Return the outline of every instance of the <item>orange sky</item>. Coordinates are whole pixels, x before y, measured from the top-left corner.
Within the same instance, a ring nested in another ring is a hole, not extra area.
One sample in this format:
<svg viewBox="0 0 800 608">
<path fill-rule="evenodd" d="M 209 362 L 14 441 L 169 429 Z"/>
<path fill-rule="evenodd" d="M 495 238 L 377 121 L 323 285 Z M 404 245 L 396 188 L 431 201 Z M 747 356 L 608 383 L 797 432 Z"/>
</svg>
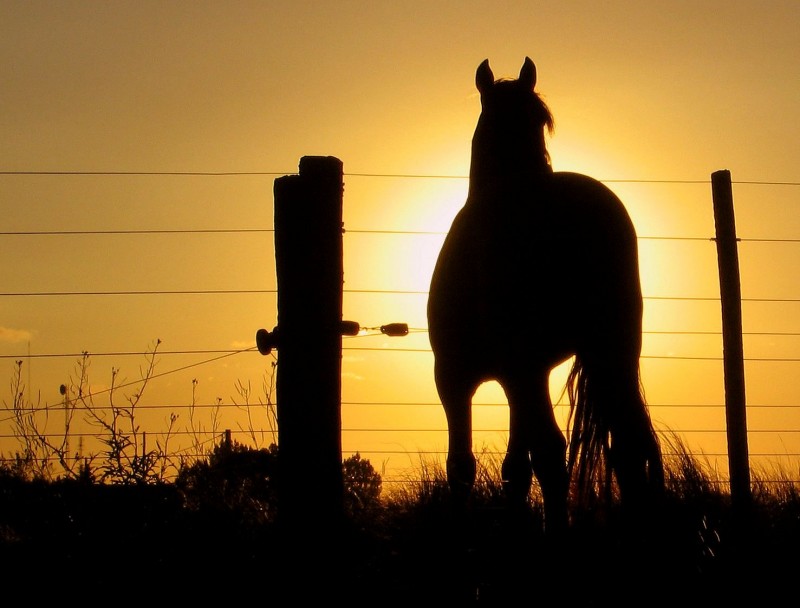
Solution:
<svg viewBox="0 0 800 608">
<path fill-rule="evenodd" d="M 643 352 L 644 385 L 657 422 L 680 431 L 697 450 L 725 454 L 720 336 L 676 333 L 720 331 L 710 173 L 725 168 L 732 173 L 744 299 L 743 310 L 751 453 L 800 455 L 799 366 L 800 321 L 796 273 L 800 261 L 797 160 L 800 154 L 800 4 L 793 1 L 751 2 L 338 2 L 103 3 L 4 1 L 0 3 L 0 201 L 3 211 L 0 324 L 0 363 L 10 379 L 16 358 L 25 360 L 25 379 L 32 401 L 60 405 L 58 387 L 74 374 L 75 353 L 92 352 L 91 378 L 98 389 L 109 383 L 112 365 L 129 381 L 138 378 L 142 352 L 160 338 L 159 377 L 146 390 L 148 404 L 240 403 L 236 382 L 250 383 L 255 402 L 269 361 L 252 350 L 212 361 L 221 352 L 253 348 L 255 330 L 276 324 L 275 294 L 241 293 L 275 288 L 271 186 L 276 176 L 295 171 L 302 155 L 333 155 L 345 164 L 345 288 L 373 293 L 345 293 L 344 316 L 370 327 L 397 320 L 423 330 L 425 294 L 399 293 L 425 291 L 441 238 L 465 195 L 470 142 L 479 110 L 473 72 L 487 56 L 497 76 L 516 76 L 526 54 L 538 64 L 538 89 L 555 113 L 556 131 L 549 145 L 555 169 L 580 171 L 607 182 L 627 205 L 639 233 L 647 333 Z M 432 361 L 424 331 L 404 338 L 362 337 L 343 340 L 343 448 L 367 455 L 378 469 L 415 465 L 419 449 L 445 450 L 444 419 L 432 385 Z M 486 441 L 502 442 L 505 410 L 478 407 L 475 427 L 497 429 Z M 65 296 L 16 294 L 206 291 L 235 293 Z M 143 411 L 142 423 L 154 434 L 162 430 L 169 408 Z M 245 427 L 240 410 L 226 408 L 222 427 Z M 14 449 L 14 441 L 0 437 L 3 453 Z M 72 230 L 83 234 L 23 234 Z M 9 435 L 4 419 L 0 413 L 0 435 Z"/>
</svg>

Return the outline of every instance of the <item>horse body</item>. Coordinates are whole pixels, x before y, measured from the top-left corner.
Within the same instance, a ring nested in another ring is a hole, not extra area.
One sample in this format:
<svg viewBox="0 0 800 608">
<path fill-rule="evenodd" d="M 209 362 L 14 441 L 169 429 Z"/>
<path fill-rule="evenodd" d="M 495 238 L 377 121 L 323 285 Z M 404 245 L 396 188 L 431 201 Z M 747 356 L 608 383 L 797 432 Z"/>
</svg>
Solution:
<svg viewBox="0 0 800 608">
<path fill-rule="evenodd" d="M 601 475 L 615 471 L 623 499 L 644 495 L 648 487 L 664 482 L 659 452 L 639 384 L 642 306 L 635 230 L 622 203 L 607 187 L 586 175 L 551 171 L 543 136 L 544 127 L 553 125 L 548 109 L 533 91 L 536 76 L 533 64 L 527 57 L 517 81 L 495 81 L 486 60 L 478 69 L 476 78 L 483 109 L 474 135 L 468 198 L 451 225 L 433 272 L 428 305 L 429 336 L 435 359 L 435 381 L 448 421 L 449 438 L 447 472 L 453 495 L 463 502 L 475 481 L 475 460 L 472 451 L 471 399 L 480 384 L 494 379 L 504 388 L 510 408 L 509 440 L 502 476 L 509 497 L 518 500 L 528 496 L 533 473 L 542 487 L 546 528 L 557 531 L 567 526 L 567 502 L 572 475 L 581 489 L 589 489 Z M 574 355 L 575 361 L 568 387 L 572 403 L 570 445 L 554 418 L 549 392 L 549 371 Z"/>
</svg>

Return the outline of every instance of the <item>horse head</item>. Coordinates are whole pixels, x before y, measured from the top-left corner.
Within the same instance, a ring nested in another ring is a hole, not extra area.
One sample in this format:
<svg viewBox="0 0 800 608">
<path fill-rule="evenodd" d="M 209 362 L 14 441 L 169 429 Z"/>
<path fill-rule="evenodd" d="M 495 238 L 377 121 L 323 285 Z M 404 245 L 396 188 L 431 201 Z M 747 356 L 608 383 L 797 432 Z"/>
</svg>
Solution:
<svg viewBox="0 0 800 608">
<path fill-rule="evenodd" d="M 476 86 L 478 90 L 482 95 L 486 92 L 488 92 L 495 82 L 494 76 L 489 64 L 488 57 L 479 66 L 476 73 Z M 536 83 L 536 66 L 530 58 L 526 56 L 517 81 L 520 87 L 527 90 L 533 91 Z"/>
<path fill-rule="evenodd" d="M 534 90 L 537 78 L 536 66 L 530 58 L 526 57 L 517 79 L 495 79 L 487 58 L 480 64 L 476 72 L 475 83 L 481 99 L 481 113 L 473 139 L 471 175 L 480 185 L 481 181 L 502 179 L 506 183 L 516 183 L 518 179 L 527 179 L 532 176 L 538 177 L 551 171 L 550 161 L 545 142 L 545 130 L 551 134 L 554 124 L 552 115 L 546 104 Z"/>
</svg>

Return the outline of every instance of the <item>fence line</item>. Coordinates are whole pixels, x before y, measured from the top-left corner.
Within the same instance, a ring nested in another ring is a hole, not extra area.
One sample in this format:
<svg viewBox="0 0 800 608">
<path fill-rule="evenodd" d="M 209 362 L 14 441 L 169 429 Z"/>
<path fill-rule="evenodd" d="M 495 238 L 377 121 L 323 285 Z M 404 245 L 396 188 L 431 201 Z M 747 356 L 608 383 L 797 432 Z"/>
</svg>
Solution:
<svg viewBox="0 0 800 608">
<path fill-rule="evenodd" d="M 234 228 L 230 229 L 164 230 L 56 231 L 0 232 L 0 236 L 33 236 L 96 235 L 201 234 L 238 236 L 248 233 L 261 234 L 275 231 L 263 228 Z M 275 293 L 275 290 L 190 290 L 176 291 L 151 290 L 124 292 L 32 292 L 4 293 L 0 296 L 13 297 L 103 295 L 187 295 L 256 294 Z M 88 175 L 235 176 L 268 176 L 289 175 L 294 172 L 236 172 L 222 173 L 188 172 L 184 173 L 164 172 L 132 173 L 124 172 L 41 172 L 0 172 L 0 175 Z M 159 356 L 175 356 L 215 354 L 236 356 L 256 350 L 251 348 L 244 351 L 226 350 L 178 350 L 159 352 Z M 438 176 L 355 173 L 347 172 L 344 177 L 446 179 L 466 179 L 466 176 Z M 180 410 L 193 407 L 202 409 L 243 407 L 235 404 L 155 405 L 141 404 L 136 411 L 169 408 Z M 642 355 L 644 360 L 721 362 L 723 357 L 688 357 L 666 353 L 654 355 Z M 711 180 L 599 180 L 609 183 L 632 184 L 695 184 L 710 185 Z M 346 345 L 342 349 L 346 352 L 363 352 L 376 351 L 387 352 L 396 357 L 402 352 L 424 353 L 427 349 L 411 348 L 372 348 Z M 800 359 L 790 355 L 777 357 L 745 356 L 745 363 L 797 363 Z M 48 354 L 0 355 L 0 359 L 39 360 L 51 357 L 78 357 L 82 354 L 52 353 Z M 347 230 L 346 234 L 379 234 L 387 233 L 412 236 L 428 234 L 443 235 L 441 232 L 362 230 Z M 667 241 L 713 241 L 712 238 L 682 236 L 640 236 L 640 240 Z M 765 244 L 770 243 L 800 243 L 800 238 L 740 238 L 741 243 Z M 756 337 L 781 336 L 788 338 L 800 336 L 800 332 L 788 331 L 745 331 L 743 335 Z M 785 304 L 800 302 L 799 298 L 743 298 L 743 302 Z M 732 185 L 781 186 L 800 186 L 800 182 L 734 181 Z M 748 410 L 764 408 L 792 411 L 800 405 L 760 403 L 748 405 Z M 785 426 L 779 430 L 751 428 L 749 434 L 796 433 L 800 430 Z M 393 429 L 358 428 L 345 426 L 342 430 L 349 433 L 373 433 L 392 432 Z M 685 333 L 695 335 L 721 336 L 721 332 L 645 332 L 645 334 L 673 336 Z M 752 449 L 751 456 L 775 457 L 779 456 L 800 457 L 798 451 L 783 454 Z M 407 291 L 345 290 L 345 293 L 362 293 L 367 295 L 413 293 Z M 353 404 L 377 407 L 393 406 L 393 403 L 344 401 L 342 407 L 349 408 Z M 92 357 L 129 356 L 147 353 L 118 352 L 88 353 Z M 675 407 L 713 409 L 725 406 L 698 403 L 677 405 Z M 679 429 L 679 433 L 719 433 L 725 431 L 694 429 Z M 407 451 L 369 450 L 375 454 L 403 454 Z M 679 298 L 683 300 L 717 302 L 720 298 Z M 64 404 L 56 403 L 46 407 L 51 413 L 59 411 Z M 421 429 L 407 429 L 414 432 L 443 432 L 442 429 Z M 195 367 L 213 362 L 217 358 L 195 363 Z M 668 404 L 651 404 L 650 408 L 667 408 Z M 165 376 L 187 369 L 183 367 L 160 375 Z M 410 405 L 429 405 L 434 409 L 438 404 L 419 402 Z M 718 452 L 711 451 L 705 455 L 718 456 Z M 146 431 L 152 436 L 157 436 L 158 431 Z M 0 435 L 0 439 L 8 439 L 9 435 Z M 412 292 L 421 296 L 425 292 Z M 8 422 L 0 419 L 0 424 Z"/>
</svg>

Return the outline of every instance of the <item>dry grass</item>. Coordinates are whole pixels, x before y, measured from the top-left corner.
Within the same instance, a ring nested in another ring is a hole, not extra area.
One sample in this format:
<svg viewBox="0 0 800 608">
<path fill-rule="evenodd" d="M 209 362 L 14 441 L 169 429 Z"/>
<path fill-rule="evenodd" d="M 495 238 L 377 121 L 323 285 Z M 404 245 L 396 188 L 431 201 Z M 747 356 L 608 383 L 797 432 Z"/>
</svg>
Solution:
<svg viewBox="0 0 800 608">
<path fill-rule="evenodd" d="M 57 483 L 31 482 L 0 475 L 0 565 L 8 576 L 60 576 L 73 585 L 79 573 L 111 567 L 108 583 L 157 578 L 172 580 L 175 597 L 208 600 L 215 589 L 240 590 L 244 580 L 284 599 L 332 600 L 337 595 L 352 605 L 382 603 L 391 605 L 422 601 L 447 605 L 504 605 L 523 602 L 592 607 L 633 603 L 651 606 L 746 604 L 751 595 L 760 605 L 795 597 L 794 580 L 800 543 L 800 487 L 785 470 L 753 471 L 751 504 L 744 510 L 733 508 L 727 489 L 701 457 L 690 454 L 677 439 L 668 449 L 666 500 L 645 519 L 631 520 L 617 504 L 573 514 L 573 528 L 556 542 L 543 536 L 541 498 L 534 483 L 527 511 L 508 511 L 503 497 L 499 461 L 480 453 L 477 484 L 466 512 L 453 510 L 444 470 L 435 463 L 421 461 L 413 479 L 366 510 L 349 512 L 341 528 L 320 536 L 281 528 L 281 522 L 254 516 L 254 500 L 220 504 L 220 491 L 195 483 L 189 491 L 172 485 L 117 488 L 75 481 Z M 142 599 L 154 599 L 142 586 Z"/>
</svg>

